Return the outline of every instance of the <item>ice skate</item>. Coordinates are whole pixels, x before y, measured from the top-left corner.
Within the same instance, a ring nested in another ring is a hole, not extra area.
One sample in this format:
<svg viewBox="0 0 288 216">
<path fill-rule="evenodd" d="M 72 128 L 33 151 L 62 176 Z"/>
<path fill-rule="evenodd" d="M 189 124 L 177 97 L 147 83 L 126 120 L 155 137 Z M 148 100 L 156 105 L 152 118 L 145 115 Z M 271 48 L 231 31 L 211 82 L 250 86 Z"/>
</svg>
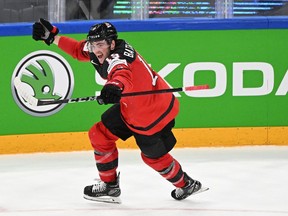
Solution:
<svg viewBox="0 0 288 216">
<path fill-rule="evenodd" d="M 121 203 L 121 199 L 119 197 L 121 193 L 121 191 L 119 185 L 119 173 L 115 182 L 107 183 L 100 180 L 95 184 L 94 185 L 86 186 L 84 189 L 84 198 L 88 200 L 96 201 L 101 202 L 116 203 L 120 204 Z"/>
<path fill-rule="evenodd" d="M 184 172 L 184 177 L 186 184 L 185 186 L 181 188 L 177 188 L 172 191 L 171 194 L 172 197 L 177 200 L 182 200 L 193 194 L 199 193 L 205 191 L 209 189 L 210 188 L 202 188 L 202 184 L 198 181 L 196 180 L 194 180 L 185 173 Z"/>
</svg>

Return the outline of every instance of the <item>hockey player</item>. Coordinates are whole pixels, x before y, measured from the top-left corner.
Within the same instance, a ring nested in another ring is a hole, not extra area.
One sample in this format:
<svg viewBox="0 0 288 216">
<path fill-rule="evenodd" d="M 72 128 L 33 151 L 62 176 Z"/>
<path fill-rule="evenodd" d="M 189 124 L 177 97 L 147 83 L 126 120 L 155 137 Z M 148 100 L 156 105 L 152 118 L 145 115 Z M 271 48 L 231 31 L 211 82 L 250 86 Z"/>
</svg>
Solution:
<svg viewBox="0 0 288 216">
<path fill-rule="evenodd" d="M 88 133 L 92 147 L 93 147 L 96 164 L 100 177 L 100 181 L 93 185 L 84 187 L 84 198 L 95 201 L 114 202 L 120 202 L 119 198 L 121 191 L 119 185 L 119 173 L 117 176 L 118 158 L 118 151 L 116 146 L 116 142 L 119 138 L 125 140 L 134 135 L 137 144 L 141 151 L 141 156 L 144 162 L 176 187 L 171 193 L 172 197 L 177 200 L 182 200 L 201 189 L 201 183 L 188 176 L 182 169 L 178 161 L 169 153 L 176 143 L 176 140 L 172 132 L 179 109 L 179 103 L 172 93 L 162 94 L 155 94 L 142 96 L 121 98 L 121 94 L 131 92 L 164 89 L 169 87 L 165 81 L 154 71 L 151 68 L 133 47 L 124 40 L 118 38 L 117 32 L 114 26 L 108 22 L 97 24 L 91 27 L 85 40 L 77 41 L 71 38 L 58 35 L 59 29 L 46 20 L 41 19 L 33 24 L 33 39 L 38 40 L 42 40 L 48 45 L 54 43 L 61 49 L 73 57 L 81 61 L 90 61 L 102 78 L 107 81 L 101 91 L 99 104 L 115 104 L 101 115 L 101 121 L 92 126 Z"/>
</svg>

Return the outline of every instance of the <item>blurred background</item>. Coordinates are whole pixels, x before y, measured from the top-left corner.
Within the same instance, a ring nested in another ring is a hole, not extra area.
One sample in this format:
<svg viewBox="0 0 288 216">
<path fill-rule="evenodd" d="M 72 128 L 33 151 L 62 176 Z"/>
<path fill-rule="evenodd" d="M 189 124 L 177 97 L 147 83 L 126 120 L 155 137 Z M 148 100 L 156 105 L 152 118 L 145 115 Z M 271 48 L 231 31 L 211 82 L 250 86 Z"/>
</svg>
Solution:
<svg viewBox="0 0 288 216">
<path fill-rule="evenodd" d="M 171 1 L 165 0 L 161 1 L 149 0 L 82 0 L 0 0 L 0 23 L 27 22 L 32 22 L 42 17 L 54 22 L 60 22 L 76 20 L 109 19 L 128 19 L 139 20 L 159 18 L 195 17 L 210 18 L 225 18 L 257 16 L 284 16 L 288 15 L 287 4 L 288 0 L 211 0 L 191 1 L 187 0 L 177 1 Z"/>
</svg>

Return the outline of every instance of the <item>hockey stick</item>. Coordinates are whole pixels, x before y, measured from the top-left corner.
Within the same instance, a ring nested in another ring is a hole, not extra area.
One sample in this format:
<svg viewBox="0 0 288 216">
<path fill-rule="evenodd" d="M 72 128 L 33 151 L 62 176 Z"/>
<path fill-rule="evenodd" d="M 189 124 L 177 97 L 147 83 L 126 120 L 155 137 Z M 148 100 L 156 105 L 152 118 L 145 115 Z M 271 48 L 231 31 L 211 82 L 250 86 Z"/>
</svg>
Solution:
<svg viewBox="0 0 288 216">
<path fill-rule="evenodd" d="M 100 104 L 104 104 L 103 99 L 99 96 L 91 96 L 85 97 L 71 98 L 59 100 L 40 100 L 34 97 L 26 92 L 25 91 L 22 86 L 23 85 L 19 77 L 14 78 L 14 85 L 20 96 L 24 98 L 30 105 L 35 106 L 53 105 L 58 104 L 71 103 L 82 102 L 95 101 L 95 100 Z M 120 96 L 123 97 L 138 96 L 143 95 L 158 94 L 175 92 L 186 91 L 200 90 L 205 89 L 209 89 L 209 85 L 196 85 L 198 86 L 181 87 L 177 88 L 165 89 L 146 91 L 134 92 L 124 93 Z"/>
</svg>

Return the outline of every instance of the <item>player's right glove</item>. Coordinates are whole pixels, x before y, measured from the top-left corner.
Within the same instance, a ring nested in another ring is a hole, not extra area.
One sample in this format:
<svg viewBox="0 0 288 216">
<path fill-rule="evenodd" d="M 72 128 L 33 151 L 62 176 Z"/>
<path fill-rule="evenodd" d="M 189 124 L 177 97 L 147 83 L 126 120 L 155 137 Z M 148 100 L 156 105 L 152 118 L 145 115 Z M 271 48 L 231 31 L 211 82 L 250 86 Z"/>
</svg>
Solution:
<svg viewBox="0 0 288 216">
<path fill-rule="evenodd" d="M 39 41 L 37 40 L 42 40 L 48 45 L 52 44 L 54 40 L 56 35 L 59 33 L 59 29 L 55 26 L 54 26 L 48 21 L 42 18 L 40 18 L 40 21 L 33 24 L 33 29 L 32 36 L 34 40 Z"/>
<path fill-rule="evenodd" d="M 101 91 L 101 95 L 97 97 L 97 100 L 100 105 L 105 104 L 112 104 L 119 103 L 121 98 L 121 94 L 123 90 L 123 84 L 120 82 L 116 80 L 111 80 L 106 83 Z"/>
</svg>

